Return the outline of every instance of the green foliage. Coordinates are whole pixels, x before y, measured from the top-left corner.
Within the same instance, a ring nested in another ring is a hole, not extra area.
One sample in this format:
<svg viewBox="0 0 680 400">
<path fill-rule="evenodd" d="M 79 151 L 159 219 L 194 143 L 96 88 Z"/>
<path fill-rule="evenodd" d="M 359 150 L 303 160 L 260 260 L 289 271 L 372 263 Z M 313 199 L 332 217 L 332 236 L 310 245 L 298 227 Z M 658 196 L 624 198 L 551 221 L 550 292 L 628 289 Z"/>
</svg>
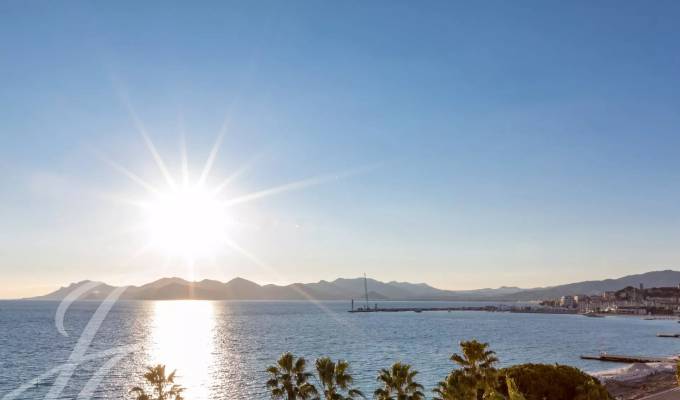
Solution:
<svg viewBox="0 0 680 400">
<path fill-rule="evenodd" d="M 383 386 L 375 391 L 374 395 L 377 400 L 424 400 L 424 395 L 422 391 L 423 386 L 415 381 L 414 379 L 418 372 L 411 369 L 410 365 L 399 362 L 395 362 L 390 369 L 382 369 L 379 374 L 377 379 Z"/>
<path fill-rule="evenodd" d="M 434 400 L 471 400 L 476 399 L 477 395 L 476 390 L 476 385 L 474 381 L 464 374 L 463 370 L 454 370 L 447 376 L 445 380 L 439 382 L 437 386 L 433 391 L 435 394 Z"/>
<path fill-rule="evenodd" d="M 611 398 L 606 389 L 595 379 L 576 368 L 563 365 L 533 364 L 520 364 L 501 370 L 499 374 L 504 375 L 507 379 L 500 379 L 500 392 L 508 396 L 509 388 L 507 382 L 511 380 L 515 386 L 514 389 L 522 393 L 526 400 L 541 400 L 545 399 L 558 400 L 610 400 Z"/>
<path fill-rule="evenodd" d="M 349 365 L 346 361 L 340 360 L 333 362 L 329 357 L 323 357 L 316 360 L 316 368 L 319 380 L 322 386 L 323 390 L 324 399 L 329 400 L 350 400 L 359 397 L 364 397 L 360 390 L 352 388 L 353 379 L 349 372 Z"/>
<path fill-rule="evenodd" d="M 563 365 L 533 364 L 522 364 L 499 370 L 495 368 L 498 360 L 487 344 L 473 340 L 460 342 L 461 354 L 453 354 L 450 359 L 458 366 L 432 389 L 435 400 L 614 400 L 599 381 L 576 368 Z M 316 388 L 308 382 L 313 375 L 307 371 L 304 358 L 296 358 L 290 353 L 284 353 L 276 364 L 266 369 L 271 376 L 267 384 L 274 399 L 298 400 L 320 400 L 322 395 L 324 400 L 351 400 L 364 395 L 352 386 L 353 382 L 348 363 L 342 360 L 334 361 L 327 357 L 317 359 L 315 365 L 322 392 L 318 393 Z M 381 385 L 374 393 L 375 400 L 424 400 L 423 387 L 414 379 L 418 373 L 408 364 L 397 362 L 390 367 L 380 370 L 377 379 Z M 678 361 L 676 376 L 680 386 L 680 361 Z M 140 397 L 136 400 L 156 400 L 149 397 Z"/>
<path fill-rule="evenodd" d="M 147 372 L 143 375 L 147 383 L 151 388 L 151 394 L 147 393 L 143 387 L 134 387 L 130 392 L 135 396 L 135 400 L 184 400 L 181 395 L 184 390 L 182 386 L 174 383 L 176 371 L 171 372 L 170 374 L 166 376 L 165 371 L 165 365 L 160 365 L 160 364 L 154 367 L 147 367 Z"/>
<path fill-rule="evenodd" d="M 304 400 L 314 398 L 317 394 L 316 388 L 311 384 L 308 381 L 312 374 L 306 371 L 306 362 L 304 358 L 297 358 L 288 352 L 280 356 L 276 364 L 266 368 L 271 377 L 267 382 L 267 386 L 270 390 L 273 399 L 278 399 L 295 400 L 299 399 Z"/>
<path fill-rule="evenodd" d="M 590 377 L 586 382 L 581 385 L 577 387 L 575 400 L 595 400 L 610 399 L 611 397 L 606 389 L 600 382 L 595 380 L 594 378 Z"/>
<path fill-rule="evenodd" d="M 495 396 L 498 375 L 494 365 L 498 362 L 494 352 L 488 349 L 488 343 L 481 343 L 475 340 L 470 341 L 464 341 L 460 343 L 462 354 L 453 354 L 450 359 L 459 366 L 465 379 L 461 381 L 470 386 L 477 395 L 472 399 L 489 399 Z"/>
</svg>

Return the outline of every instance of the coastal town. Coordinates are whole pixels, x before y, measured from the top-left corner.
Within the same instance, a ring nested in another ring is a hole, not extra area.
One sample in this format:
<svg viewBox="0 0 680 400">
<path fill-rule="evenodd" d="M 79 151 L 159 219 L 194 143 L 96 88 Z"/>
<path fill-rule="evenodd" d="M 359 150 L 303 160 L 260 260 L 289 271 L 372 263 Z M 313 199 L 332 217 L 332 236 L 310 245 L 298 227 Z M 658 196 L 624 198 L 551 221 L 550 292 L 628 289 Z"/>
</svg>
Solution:
<svg viewBox="0 0 680 400">
<path fill-rule="evenodd" d="M 581 314 L 592 317 L 603 317 L 607 315 L 621 315 L 640 316 L 649 319 L 670 319 L 680 318 L 680 284 L 673 287 L 659 287 L 645 288 L 641 282 L 638 287 L 628 286 L 616 291 L 604 291 L 598 294 L 580 295 L 563 295 L 557 298 L 539 299 L 524 303 L 513 303 L 503 302 L 492 304 L 478 304 L 438 306 L 413 306 L 389 307 L 380 306 L 376 303 L 370 304 L 367 279 L 364 275 L 364 297 L 355 304 L 355 299 L 351 300 L 349 313 L 394 312 L 414 312 L 418 313 L 426 311 L 477 311 L 500 312 L 563 314 Z"/>
<path fill-rule="evenodd" d="M 673 287 L 663 287 L 645 288 L 642 283 L 637 287 L 629 286 L 617 291 L 606 291 L 598 295 L 567 295 L 552 299 L 548 299 L 540 301 L 543 311 L 561 313 L 567 312 L 591 315 L 603 315 L 607 314 L 670 317 L 680 315 L 680 285 Z"/>
</svg>

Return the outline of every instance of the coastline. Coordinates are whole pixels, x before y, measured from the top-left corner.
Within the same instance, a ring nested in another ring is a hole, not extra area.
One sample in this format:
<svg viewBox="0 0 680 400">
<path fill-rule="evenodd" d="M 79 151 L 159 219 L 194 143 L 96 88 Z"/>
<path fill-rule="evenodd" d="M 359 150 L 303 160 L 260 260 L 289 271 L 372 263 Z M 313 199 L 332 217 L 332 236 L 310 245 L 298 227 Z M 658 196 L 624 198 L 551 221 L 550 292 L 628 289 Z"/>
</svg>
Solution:
<svg viewBox="0 0 680 400">
<path fill-rule="evenodd" d="M 638 363 L 628 364 L 622 367 L 596 372 L 589 372 L 590 375 L 600 380 L 614 398 L 618 400 L 640 400 L 663 393 L 678 387 L 678 382 L 675 374 L 676 370 L 676 365 L 674 360 L 669 362 L 647 363 Z M 672 356 L 668 358 L 678 361 L 678 356 Z"/>
</svg>

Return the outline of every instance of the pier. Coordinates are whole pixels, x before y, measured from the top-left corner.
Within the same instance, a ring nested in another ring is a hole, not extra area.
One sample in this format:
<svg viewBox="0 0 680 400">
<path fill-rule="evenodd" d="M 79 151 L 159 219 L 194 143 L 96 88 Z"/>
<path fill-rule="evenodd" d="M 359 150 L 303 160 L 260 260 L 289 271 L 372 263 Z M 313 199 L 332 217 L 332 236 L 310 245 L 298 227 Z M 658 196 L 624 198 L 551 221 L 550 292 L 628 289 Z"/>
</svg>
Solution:
<svg viewBox="0 0 680 400">
<path fill-rule="evenodd" d="M 577 310 L 567 310 L 543 309 L 524 307 L 513 307 L 492 305 L 482 306 L 468 306 L 446 307 L 378 307 L 376 303 L 373 307 L 366 306 L 364 307 L 354 308 L 354 303 L 352 300 L 352 308 L 347 312 L 354 313 L 366 313 L 389 312 L 412 312 L 419 313 L 423 312 L 440 311 L 454 312 L 461 311 L 496 312 L 524 313 L 547 314 L 577 314 Z"/>
<path fill-rule="evenodd" d="M 680 333 L 657 333 L 657 337 L 675 338 L 680 338 Z"/>
<path fill-rule="evenodd" d="M 581 355 L 580 359 L 591 360 L 606 361 L 610 362 L 627 363 L 653 363 L 670 362 L 674 360 L 672 358 L 656 357 L 637 356 L 619 355 L 613 354 L 601 353 L 598 355 Z"/>
<path fill-rule="evenodd" d="M 375 308 L 360 308 L 348 310 L 351 313 L 363 313 L 386 312 L 414 312 L 418 313 L 426 311 L 497 311 L 508 311 L 494 306 L 485 306 L 483 307 L 413 307 L 405 307 L 383 308 L 373 307 Z"/>
</svg>

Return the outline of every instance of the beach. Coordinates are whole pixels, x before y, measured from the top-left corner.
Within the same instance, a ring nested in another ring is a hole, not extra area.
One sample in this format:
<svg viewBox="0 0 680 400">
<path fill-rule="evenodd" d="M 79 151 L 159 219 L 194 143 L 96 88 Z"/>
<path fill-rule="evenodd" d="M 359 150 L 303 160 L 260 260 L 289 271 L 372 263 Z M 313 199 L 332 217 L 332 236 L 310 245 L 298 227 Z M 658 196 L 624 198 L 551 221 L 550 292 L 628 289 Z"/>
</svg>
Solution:
<svg viewBox="0 0 680 400">
<path fill-rule="evenodd" d="M 674 362 L 666 362 L 662 363 L 636 363 L 627 365 L 623 367 L 591 373 L 591 375 L 599 379 L 605 386 L 610 393 L 618 400 L 637 400 L 641 399 L 650 400 L 659 400 L 680 399 L 680 392 L 673 389 L 678 388 L 678 383 L 675 375 L 676 367 Z"/>
</svg>

